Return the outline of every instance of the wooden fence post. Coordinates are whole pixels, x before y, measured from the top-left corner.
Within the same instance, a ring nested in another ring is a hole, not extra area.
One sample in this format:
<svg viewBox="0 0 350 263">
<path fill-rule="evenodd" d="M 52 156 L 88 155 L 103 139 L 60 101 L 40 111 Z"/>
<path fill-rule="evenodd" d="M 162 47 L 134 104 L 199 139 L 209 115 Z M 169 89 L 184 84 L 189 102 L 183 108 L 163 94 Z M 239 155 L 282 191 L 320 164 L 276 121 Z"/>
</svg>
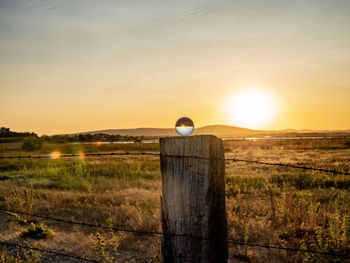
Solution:
<svg viewBox="0 0 350 263">
<path fill-rule="evenodd" d="M 201 136 L 180 137 L 160 138 L 160 145 L 162 184 L 162 193 L 161 202 L 163 235 L 162 244 L 162 250 L 163 262 L 167 263 L 188 262 L 227 262 L 228 253 L 227 244 L 227 225 L 225 199 L 225 164 L 222 140 L 212 135 L 203 135 Z M 177 236 L 175 234 L 185 236 Z"/>
</svg>

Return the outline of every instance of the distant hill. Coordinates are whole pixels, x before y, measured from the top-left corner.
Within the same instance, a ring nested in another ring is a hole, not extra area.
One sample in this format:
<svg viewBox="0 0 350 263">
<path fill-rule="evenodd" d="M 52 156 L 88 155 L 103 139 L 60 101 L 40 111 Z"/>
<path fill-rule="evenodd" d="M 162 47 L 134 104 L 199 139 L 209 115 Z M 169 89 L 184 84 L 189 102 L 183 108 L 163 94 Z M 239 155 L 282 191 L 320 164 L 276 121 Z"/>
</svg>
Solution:
<svg viewBox="0 0 350 263">
<path fill-rule="evenodd" d="M 76 134 L 96 134 L 100 133 L 109 134 L 116 134 L 134 136 L 160 137 L 167 136 L 173 136 L 177 135 L 177 134 L 174 128 L 136 128 L 134 129 L 111 129 L 95 131 L 86 132 L 78 133 Z M 215 135 L 219 137 L 238 136 L 243 136 L 251 134 L 255 134 L 260 133 L 260 131 L 232 126 L 224 125 L 210 125 L 212 126 L 207 126 L 199 128 L 195 128 L 193 135 L 197 135 L 210 134 Z"/>
<path fill-rule="evenodd" d="M 333 136 L 344 137 L 349 137 L 350 130 L 341 130 L 343 131 L 336 130 L 332 131 L 318 130 L 311 130 L 305 129 L 299 130 L 291 129 L 268 131 L 270 130 L 256 130 L 226 125 L 211 125 L 198 128 L 195 128 L 193 135 L 200 135 L 209 134 L 221 137 L 262 137 L 267 136 L 284 137 L 294 137 L 305 136 L 309 137 L 314 136 L 322 136 L 329 137 Z M 177 134 L 174 128 L 136 128 L 134 129 L 112 129 L 93 131 L 72 134 L 70 135 L 89 134 L 100 134 L 98 133 L 113 135 L 141 136 L 150 137 L 155 137 L 176 136 Z"/>
<path fill-rule="evenodd" d="M 210 134 L 215 135 L 219 137 L 240 136 L 243 136 L 260 133 L 262 131 L 232 126 L 224 125 L 212 125 L 203 127 L 194 130 L 194 135 Z"/>
</svg>

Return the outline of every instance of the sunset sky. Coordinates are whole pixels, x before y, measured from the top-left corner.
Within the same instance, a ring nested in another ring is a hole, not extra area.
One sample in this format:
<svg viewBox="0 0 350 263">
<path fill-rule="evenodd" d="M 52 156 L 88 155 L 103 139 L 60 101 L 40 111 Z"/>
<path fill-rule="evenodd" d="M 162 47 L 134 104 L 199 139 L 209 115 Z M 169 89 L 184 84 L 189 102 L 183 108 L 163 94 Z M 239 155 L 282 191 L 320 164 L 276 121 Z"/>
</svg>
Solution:
<svg viewBox="0 0 350 263">
<path fill-rule="evenodd" d="M 254 90 L 254 94 L 268 94 L 262 103 L 253 104 L 259 112 L 273 103 L 273 113 L 262 126 L 246 123 L 251 128 L 276 129 L 350 129 L 350 0 L 321 0 L 279 1 L 275 0 L 219 1 L 181 1 L 161 0 L 130 1 L 62 0 L 56 1 L 0 0 L 0 126 L 5 126 L 17 131 L 32 131 L 42 134 L 68 133 L 115 128 L 158 127 L 173 127 L 180 116 L 191 117 L 197 127 L 214 124 L 243 125 L 234 117 L 237 98 L 242 99 L 249 90 Z"/>
</svg>

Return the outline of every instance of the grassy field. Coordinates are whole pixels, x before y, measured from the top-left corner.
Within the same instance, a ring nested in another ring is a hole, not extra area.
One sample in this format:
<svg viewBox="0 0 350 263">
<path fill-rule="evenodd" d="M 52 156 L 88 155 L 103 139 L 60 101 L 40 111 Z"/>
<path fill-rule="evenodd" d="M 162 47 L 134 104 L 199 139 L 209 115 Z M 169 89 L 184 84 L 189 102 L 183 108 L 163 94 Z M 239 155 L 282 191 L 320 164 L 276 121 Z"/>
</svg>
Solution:
<svg viewBox="0 0 350 263">
<path fill-rule="evenodd" d="M 150 156 L 87 157 L 49 160 L 33 159 L 0 159 L 0 207 L 53 217 L 112 226 L 122 226 L 137 230 L 160 231 L 159 197 L 161 190 L 161 180 L 159 158 Z M 350 177 L 319 172 L 293 169 L 285 167 L 267 166 L 234 162 L 226 162 L 226 200 L 229 231 L 229 238 L 244 242 L 259 243 L 341 253 L 350 253 Z M 160 262 L 160 238 L 156 236 L 137 235 L 123 232 L 114 232 L 88 227 L 37 219 L 19 215 L 10 215 L 0 211 L 0 240 L 9 241 L 66 253 L 97 259 L 101 262 Z M 325 139 L 319 140 L 247 141 L 230 141 L 224 143 L 226 158 L 231 157 L 272 162 L 277 162 L 350 172 L 350 139 Z M 238 259 L 244 262 L 343 262 L 347 259 L 306 253 L 300 253 L 253 247 L 229 245 L 230 262 Z M 48 154 L 54 151 L 65 153 L 73 153 L 143 151 L 158 151 L 159 144 L 45 144 L 41 150 L 30 154 Z M 32 253 L 16 249 L 2 247 L 0 251 L 0 262 L 49 262 L 62 261 L 62 257 L 41 253 Z M 0 155 L 4 156 L 26 154 L 18 142 L 0 143 Z M 63 259 L 69 262 L 77 262 L 67 258 Z"/>
</svg>

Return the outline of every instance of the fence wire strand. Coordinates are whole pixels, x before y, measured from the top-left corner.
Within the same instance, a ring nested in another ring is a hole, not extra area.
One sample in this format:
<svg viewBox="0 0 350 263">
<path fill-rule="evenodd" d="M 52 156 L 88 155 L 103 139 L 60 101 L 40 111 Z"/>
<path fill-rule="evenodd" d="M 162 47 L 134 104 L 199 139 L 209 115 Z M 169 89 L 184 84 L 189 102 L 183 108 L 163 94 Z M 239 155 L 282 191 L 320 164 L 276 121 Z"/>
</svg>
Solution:
<svg viewBox="0 0 350 263">
<path fill-rule="evenodd" d="M 294 164 L 280 163 L 266 162 L 262 161 L 234 158 L 226 158 L 223 160 L 233 162 L 240 162 L 251 163 L 255 164 L 273 166 L 288 167 L 290 168 L 306 170 L 322 172 L 341 175 L 350 175 L 350 172 L 345 172 L 334 170 L 304 166 L 292 165 Z M 163 155 L 159 153 L 141 152 L 127 152 L 121 153 L 111 152 L 109 153 L 87 153 L 82 156 L 87 157 L 92 157 L 115 156 L 157 156 L 172 157 L 177 158 L 175 157 L 187 158 L 210 159 L 209 158 L 194 156 L 189 156 L 167 155 Z M 56 158 L 52 158 L 51 155 L 40 155 L 34 156 L 30 155 L 12 156 L 0 156 L 0 159 L 53 159 L 66 158 L 83 157 L 78 154 L 63 154 Z"/>
<path fill-rule="evenodd" d="M 21 214 L 42 219 L 65 223 L 111 230 L 118 232 L 126 232 L 144 235 L 161 235 L 192 238 L 195 239 L 204 239 L 206 238 L 193 236 L 188 234 L 166 233 L 155 231 L 147 231 L 130 229 L 123 227 L 113 227 L 83 222 L 80 222 L 57 218 L 11 210 L 10 209 L 0 208 L 0 211 L 11 213 Z M 231 239 L 227 239 L 227 243 L 242 246 L 259 247 L 269 249 L 274 249 L 305 253 L 319 254 L 327 256 L 350 258 L 350 254 L 342 254 L 334 252 L 328 252 L 313 250 L 296 248 L 284 247 L 274 245 L 243 242 Z M 344 175 L 350 175 L 350 173 L 320 168 L 316 168 L 283 163 L 275 163 L 252 160 L 233 158 L 225 158 L 225 161 L 230 162 L 242 162 L 263 165 L 286 167 L 297 169 L 307 170 Z M 87 157 L 121 156 L 155 156 L 192 158 L 210 159 L 208 158 L 189 156 L 161 155 L 160 153 L 140 152 L 125 152 L 121 153 L 117 152 L 111 152 L 107 153 L 87 153 L 82 156 Z M 37 248 L 30 247 L 19 244 L 15 244 L 1 241 L 0 244 L 11 246 L 15 246 L 33 250 L 74 258 L 85 261 L 93 262 L 97 262 L 96 260 L 83 258 L 78 256 L 66 254 L 58 252 Z M 23 155 L 19 156 L 0 156 L 0 159 L 56 159 L 51 157 L 51 155 Z M 63 154 L 58 157 L 61 158 L 67 158 L 82 157 L 78 154 Z"/>
<path fill-rule="evenodd" d="M 17 243 L 12 243 L 5 241 L 1 241 L 0 239 L 0 245 L 5 246 L 18 247 L 31 250 L 33 251 L 37 251 L 47 253 L 56 255 L 64 257 L 67 257 L 77 259 L 81 261 L 90 262 L 98 262 L 97 260 L 86 258 L 81 257 L 76 255 L 68 254 L 60 252 L 50 250 L 34 247 L 29 246 Z"/>
<path fill-rule="evenodd" d="M 159 156 L 159 153 L 141 152 L 122 152 L 124 153 L 116 152 L 108 152 L 106 153 L 94 153 L 74 154 L 61 154 L 56 157 L 52 157 L 52 155 L 51 154 L 41 155 L 29 155 L 31 154 L 25 155 L 11 156 L 0 156 L 0 159 L 58 159 L 62 158 L 87 157 L 93 157 L 114 156 L 143 156 L 141 155 L 150 156 Z"/>
<path fill-rule="evenodd" d="M 291 164 L 279 163 L 261 162 L 263 161 L 251 160 L 242 159 L 232 158 L 228 158 L 224 159 L 227 161 L 238 162 L 252 163 L 256 164 L 273 166 L 277 166 L 293 168 L 297 169 L 308 170 L 323 172 L 335 174 L 344 175 L 350 175 L 350 173 L 348 172 L 343 172 L 335 170 L 331 170 L 320 168 L 316 168 L 305 166 L 300 166 Z"/>
<path fill-rule="evenodd" d="M 226 241 L 230 244 L 233 244 L 242 246 L 259 247 L 269 249 L 286 250 L 294 252 L 308 253 L 313 254 L 318 254 L 326 256 L 338 257 L 345 258 L 350 258 L 350 254 L 343 254 L 329 251 L 329 252 L 315 250 L 303 249 L 298 248 L 284 247 L 273 245 L 265 244 L 261 244 L 246 242 L 241 242 L 234 240 L 230 239 Z"/>
<path fill-rule="evenodd" d="M 68 220 L 39 215 L 27 213 L 21 211 L 17 211 L 9 209 L 0 208 L 0 211 L 22 214 L 38 218 L 71 224 L 79 225 L 88 227 L 92 227 L 104 229 L 112 230 L 116 232 L 127 232 L 136 234 L 147 235 L 160 235 L 177 237 L 181 237 L 195 239 L 201 239 L 205 240 L 208 238 L 203 237 L 195 236 L 188 234 L 167 233 L 156 231 L 148 231 L 129 229 L 122 227 L 115 227 L 105 226 L 83 222 L 72 221 Z M 263 244 L 246 242 L 242 242 L 232 239 L 228 239 L 225 241 L 229 244 L 233 244 L 236 245 L 254 247 L 259 247 L 269 249 L 287 250 L 288 251 L 305 253 L 316 254 L 335 257 L 350 258 L 350 254 L 344 254 L 333 252 L 329 252 L 314 250 L 295 248 L 285 247 L 267 244 Z"/>
</svg>

